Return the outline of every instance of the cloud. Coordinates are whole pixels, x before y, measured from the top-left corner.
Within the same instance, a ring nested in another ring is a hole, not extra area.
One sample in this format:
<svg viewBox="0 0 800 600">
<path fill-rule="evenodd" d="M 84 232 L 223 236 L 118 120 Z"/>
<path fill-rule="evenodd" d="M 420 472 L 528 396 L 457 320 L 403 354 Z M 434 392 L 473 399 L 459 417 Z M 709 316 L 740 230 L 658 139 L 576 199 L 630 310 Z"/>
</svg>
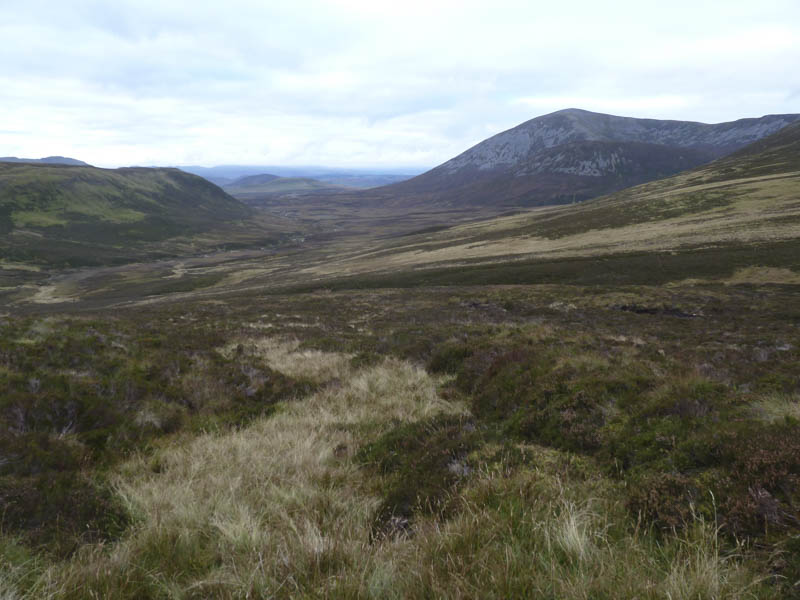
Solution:
<svg viewBox="0 0 800 600">
<path fill-rule="evenodd" d="M 543 113 L 571 106 L 634 116 L 719 121 L 776 112 L 796 112 L 797 66 L 800 62 L 800 7 L 793 1 L 727 1 L 723 20 L 716 5 L 675 0 L 669 6 L 644 0 L 609 3 L 585 2 L 546 4 L 512 0 L 494 2 L 410 0 L 400 3 L 359 0 L 300 0 L 290 3 L 237 0 L 205 6 L 183 0 L 31 1 L 4 6 L 0 28 L 0 155 L 71 155 L 100 165 L 262 163 L 368 166 L 434 166 L 492 134 Z"/>
</svg>

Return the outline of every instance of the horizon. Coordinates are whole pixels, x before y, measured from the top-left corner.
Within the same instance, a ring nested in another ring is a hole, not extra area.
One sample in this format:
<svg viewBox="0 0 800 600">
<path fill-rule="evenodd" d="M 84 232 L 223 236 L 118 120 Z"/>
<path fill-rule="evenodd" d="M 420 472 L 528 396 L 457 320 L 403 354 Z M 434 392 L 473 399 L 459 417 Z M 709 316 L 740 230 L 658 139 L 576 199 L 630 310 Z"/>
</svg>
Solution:
<svg viewBox="0 0 800 600">
<path fill-rule="evenodd" d="M 800 62 L 800 6 L 788 0 L 774 0 L 755 6 L 744 0 L 726 3 L 724 20 L 717 9 L 680 0 L 667 11 L 625 0 L 612 11 L 587 1 L 567 6 L 532 6 L 521 0 L 505 0 L 489 8 L 479 1 L 408 2 L 401 7 L 358 0 L 307 0 L 282 7 L 241 0 L 228 5 L 198 8 L 182 0 L 163 3 L 122 1 L 109 6 L 87 0 L 72 0 L 55 6 L 42 0 L 6 8 L 0 30 L 6 43 L 0 93 L 5 109 L 0 117 L 0 147 L 3 154 L 24 157 L 64 155 L 106 168 L 130 165 L 322 165 L 348 169 L 427 168 L 438 165 L 488 137 L 539 116 L 574 106 L 590 111 L 623 116 L 717 123 L 761 115 L 799 112 L 800 84 L 792 67 Z"/>
<path fill-rule="evenodd" d="M 219 169 L 279 169 L 305 171 L 319 170 L 381 174 L 406 175 L 414 176 L 431 170 L 488 139 L 494 136 L 541 117 L 568 111 L 577 111 L 615 117 L 665 121 L 676 120 L 657 117 L 633 117 L 593 111 L 577 107 L 569 107 L 533 117 L 503 130 L 492 134 L 444 161 L 433 165 L 394 165 L 388 164 L 383 166 L 355 165 L 305 164 L 264 164 L 255 162 L 249 163 L 244 162 L 213 164 L 122 164 L 109 166 L 90 163 L 79 157 L 60 154 L 53 154 L 45 156 L 17 156 L 7 155 L 3 157 L 24 160 L 40 160 L 60 158 L 80 160 L 93 167 L 105 169 L 134 168 L 175 168 L 183 170 L 192 169 L 210 170 Z M 742 116 L 728 121 L 709 122 L 690 119 L 682 119 L 677 121 L 698 123 L 706 125 L 714 125 L 748 119 L 752 119 L 800 113 L 781 113 L 774 112 L 761 115 Z M 257 174 L 270 174 L 266 170 Z"/>
<path fill-rule="evenodd" d="M 239 163 L 203 165 L 195 164 L 173 164 L 151 165 L 127 164 L 112 166 L 105 166 L 89 163 L 76 156 L 66 156 L 62 154 L 55 154 L 46 156 L 17 156 L 7 155 L 0 157 L 0 162 L 4 158 L 26 161 L 27 160 L 35 161 L 50 159 L 71 159 L 86 162 L 88 166 L 107 170 L 130 168 L 150 168 L 203 169 L 208 170 L 228 168 L 270 168 L 292 170 L 319 170 L 383 174 L 408 174 L 415 171 L 421 172 L 434 167 L 428 166 L 393 167 L 389 164 L 385 167 L 353 166 L 341 166 L 301 164 L 274 164 L 270 165 L 255 163 Z"/>
</svg>

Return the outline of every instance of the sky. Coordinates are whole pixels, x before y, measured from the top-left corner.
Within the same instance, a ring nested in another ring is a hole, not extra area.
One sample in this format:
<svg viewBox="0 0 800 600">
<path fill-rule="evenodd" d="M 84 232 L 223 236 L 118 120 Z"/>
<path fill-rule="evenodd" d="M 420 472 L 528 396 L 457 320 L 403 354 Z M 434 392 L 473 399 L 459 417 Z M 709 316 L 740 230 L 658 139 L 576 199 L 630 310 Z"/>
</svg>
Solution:
<svg viewBox="0 0 800 600">
<path fill-rule="evenodd" d="M 800 112 L 800 0 L 648 1 L 391 0 L 228 0 L 224 3 L 195 0 L 0 0 L 0 156 L 71 156 L 99 166 L 259 164 L 417 170 L 444 162 L 485 138 L 537 116 L 570 107 L 627 116 L 719 122 L 774 113 Z"/>
</svg>

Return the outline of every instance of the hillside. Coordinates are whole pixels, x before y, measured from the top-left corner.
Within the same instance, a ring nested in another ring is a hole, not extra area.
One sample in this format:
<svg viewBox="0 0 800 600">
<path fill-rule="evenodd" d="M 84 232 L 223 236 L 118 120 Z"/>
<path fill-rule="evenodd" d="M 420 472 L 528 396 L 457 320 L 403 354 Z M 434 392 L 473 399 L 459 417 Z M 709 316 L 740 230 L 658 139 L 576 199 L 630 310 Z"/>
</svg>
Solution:
<svg viewBox="0 0 800 600">
<path fill-rule="evenodd" d="M 534 278 L 547 261 L 577 260 L 576 264 L 547 267 L 559 277 L 590 277 L 599 257 L 617 257 L 620 267 L 604 261 L 603 270 L 620 268 L 618 276 L 629 280 L 655 278 L 670 261 L 691 260 L 705 274 L 732 272 L 735 255 L 752 265 L 771 265 L 800 270 L 796 249 L 800 220 L 800 124 L 796 123 L 727 157 L 698 168 L 580 204 L 537 208 L 483 221 L 405 235 L 368 250 L 309 268 L 307 273 L 325 277 L 338 273 L 408 272 L 408 281 L 460 280 L 459 269 L 471 270 L 490 281 L 514 282 L 514 277 Z M 632 255 L 642 255 L 642 264 L 658 263 L 658 270 L 625 270 L 624 263 Z M 478 264 L 509 264 L 506 275 L 499 269 Z M 440 269 L 425 275 L 422 267 Z M 450 267 L 458 271 L 448 275 Z"/>
<path fill-rule="evenodd" d="M 430 171 L 409 180 L 383 189 L 397 198 L 397 202 L 409 201 L 456 205 L 545 205 L 580 201 L 674 174 L 724 156 L 777 131 L 797 119 L 800 115 L 774 115 L 711 125 L 704 123 L 620 117 L 573 109 L 568 109 L 536 118 L 486 140 Z"/>
<path fill-rule="evenodd" d="M 153 245 L 178 236 L 190 236 L 252 217 L 250 209 L 203 179 L 174 169 L 128 168 L 109 170 L 90 167 L 17 163 L 0 163 L 0 256 L 7 260 L 67 264 L 94 264 L 134 260 L 140 253 L 157 249 Z"/>
<path fill-rule="evenodd" d="M 716 162 L 708 176 L 715 172 L 718 180 L 729 180 L 744 177 L 779 174 L 800 171 L 800 123 L 795 123 L 782 129 L 775 134 L 751 144 L 732 154 Z"/>
</svg>

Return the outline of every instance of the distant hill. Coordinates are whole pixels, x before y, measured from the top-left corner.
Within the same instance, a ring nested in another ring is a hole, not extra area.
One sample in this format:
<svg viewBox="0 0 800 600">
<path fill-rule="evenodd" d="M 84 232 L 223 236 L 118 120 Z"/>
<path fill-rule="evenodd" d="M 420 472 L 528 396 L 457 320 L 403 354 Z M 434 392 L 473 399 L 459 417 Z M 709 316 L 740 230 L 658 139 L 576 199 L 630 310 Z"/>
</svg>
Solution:
<svg viewBox="0 0 800 600">
<path fill-rule="evenodd" d="M 450 204 L 543 205 L 580 201 L 649 181 L 669 176 L 724 156 L 777 131 L 800 118 L 800 115 L 773 115 L 712 125 L 694 122 L 626 118 L 575 109 L 568 109 L 536 118 L 486 140 L 430 171 L 411 179 L 382 189 L 400 202 L 409 201 Z"/>
<path fill-rule="evenodd" d="M 220 186 L 230 186 L 237 180 L 252 176 L 258 176 L 268 173 L 276 176 L 289 178 L 314 179 L 323 183 L 364 189 L 382 186 L 406 180 L 420 173 L 423 169 L 352 169 L 319 167 L 315 166 L 303 167 L 256 165 L 222 165 L 213 167 L 187 166 L 179 167 L 184 171 L 198 175 Z"/>
<path fill-rule="evenodd" d="M 60 164 L 78 166 L 91 166 L 86 163 L 76 159 L 59 156 L 51 156 L 46 158 L 36 159 L 9 157 L 0 157 L 0 162 L 27 163 L 56 164 Z"/>
<path fill-rule="evenodd" d="M 225 191 L 240 200 L 252 203 L 260 198 L 280 196 L 291 196 L 299 194 L 325 194 L 354 189 L 344 186 L 331 184 L 310 178 L 286 177 L 279 177 L 272 175 L 263 174 L 252 176 L 242 177 L 223 187 Z"/>
<path fill-rule="evenodd" d="M 381 173 L 359 172 L 326 172 L 313 175 L 313 178 L 328 184 L 338 185 L 348 187 L 366 189 L 389 185 L 395 183 L 407 180 L 416 174 L 401 173 Z"/>
<path fill-rule="evenodd" d="M 202 178 L 175 169 L 127 168 L 112 170 L 91 167 L 20 163 L 0 163 L 0 257 L 16 260 L 37 260 L 60 263 L 122 261 L 151 244 L 179 236 L 187 236 L 212 230 L 221 224 L 252 217 L 252 210 Z"/>
<path fill-rule="evenodd" d="M 251 188 L 261 186 L 281 178 L 279 176 L 270 174 L 258 174 L 256 175 L 244 176 L 236 179 L 226 184 L 228 187 L 235 188 Z"/>
</svg>

